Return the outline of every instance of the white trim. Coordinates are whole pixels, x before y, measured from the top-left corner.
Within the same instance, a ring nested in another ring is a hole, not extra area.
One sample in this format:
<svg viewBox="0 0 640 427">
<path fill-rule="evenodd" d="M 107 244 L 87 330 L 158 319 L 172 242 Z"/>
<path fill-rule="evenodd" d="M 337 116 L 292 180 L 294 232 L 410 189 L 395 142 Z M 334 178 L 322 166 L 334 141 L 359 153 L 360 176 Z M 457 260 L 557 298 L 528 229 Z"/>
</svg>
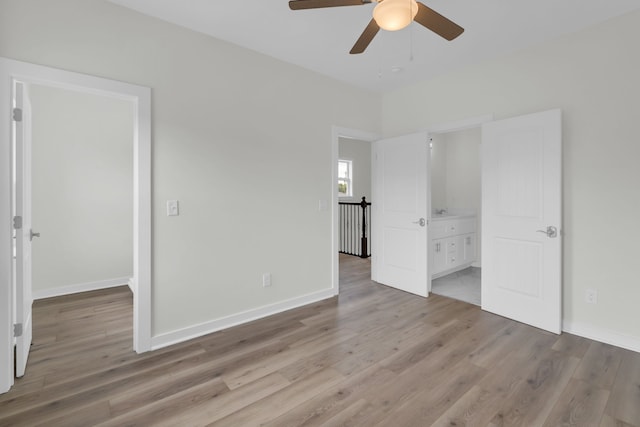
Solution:
<svg viewBox="0 0 640 427">
<path fill-rule="evenodd" d="M 134 324 L 133 345 L 136 352 L 140 353 L 151 349 L 151 88 L 23 62 L 0 57 L 0 119 L 0 175 L 0 272 L 0 357 L 0 393 L 7 392 L 13 383 L 13 364 L 12 325 L 13 311 L 11 229 L 11 129 L 10 125 L 11 83 L 15 80 L 129 100 L 133 102 L 135 115 L 134 144 L 134 285 Z"/>
<path fill-rule="evenodd" d="M 338 178 L 339 140 L 339 138 L 347 138 L 370 142 L 374 141 L 379 138 L 376 134 L 359 130 L 341 127 L 333 125 L 332 130 L 331 157 L 331 210 L 332 218 L 331 222 L 332 242 L 331 247 L 332 289 L 336 296 L 339 292 L 339 227 L 338 208 L 339 198 L 336 186 Z"/>
<path fill-rule="evenodd" d="M 334 290 L 331 288 L 325 290 L 264 306 L 250 310 L 234 314 L 221 318 L 170 332 L 157 335 L 152 338 L 152 350 L 156 350 L 218 331 L 249 322 L 323 300 L 334 297 Z"/>
<path fill-rule="evenodd" d="M 619 347 L 640 353 L 640 338 L 608 329 L 590 325 L 579 322 L 572 322 L 567 320 L 563 320 L 563 325 L 562 330 L 567 333 Z"/>
<path fill-rule="evenodd" d="M 33 291 L 33 299 L 35 300 L 79 293 L 127 285 L 130 280 L 130 277 L 120 277 L 122 278 L 109 279 L 84 283 L 63 286 L 55 288 Z"/>
<path fill-rule="evenodd" d="M 127 281 L 127 285 L 133 294 L 135 292 L 134 285 L 134 281 L 133 277 L 129 277 Z"/>
</svg>

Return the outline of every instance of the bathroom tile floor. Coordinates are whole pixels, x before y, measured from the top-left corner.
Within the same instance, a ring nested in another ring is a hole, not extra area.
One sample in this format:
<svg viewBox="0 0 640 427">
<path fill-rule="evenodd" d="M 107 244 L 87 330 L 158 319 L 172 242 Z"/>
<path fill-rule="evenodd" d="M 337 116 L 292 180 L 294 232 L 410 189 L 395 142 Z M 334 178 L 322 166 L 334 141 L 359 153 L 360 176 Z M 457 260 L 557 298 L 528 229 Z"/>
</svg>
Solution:
<svg viewBox="0 0 640 427">
<path fill-rule="evenodd" d="M 435 294 L 448 297 L 470 303 L 479 306 L 481 305 L 481 287 L 480 283 L 481 273 L 481 268 L 474 267 L 470 267 L 465 269 L 439 278 L 432 281 L 432 292 Z"/>
</svg>

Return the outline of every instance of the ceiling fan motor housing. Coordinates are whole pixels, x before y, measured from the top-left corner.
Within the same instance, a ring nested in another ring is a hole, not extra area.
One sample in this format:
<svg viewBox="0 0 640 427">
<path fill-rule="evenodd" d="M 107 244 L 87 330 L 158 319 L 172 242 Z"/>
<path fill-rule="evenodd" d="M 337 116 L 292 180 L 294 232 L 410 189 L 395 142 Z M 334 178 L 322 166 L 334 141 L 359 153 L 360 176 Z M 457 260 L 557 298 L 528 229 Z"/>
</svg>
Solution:
<svg viewBox="0 0 640 427">
<path fill-rule="evenodd" d="M 418 11 L 418 6 L 416 0 L 380 0 L 373 10 L 373 17 L 380 28 L 389 31 L 396 31 L 407 27 L 414 19 Z"/>
</svg>

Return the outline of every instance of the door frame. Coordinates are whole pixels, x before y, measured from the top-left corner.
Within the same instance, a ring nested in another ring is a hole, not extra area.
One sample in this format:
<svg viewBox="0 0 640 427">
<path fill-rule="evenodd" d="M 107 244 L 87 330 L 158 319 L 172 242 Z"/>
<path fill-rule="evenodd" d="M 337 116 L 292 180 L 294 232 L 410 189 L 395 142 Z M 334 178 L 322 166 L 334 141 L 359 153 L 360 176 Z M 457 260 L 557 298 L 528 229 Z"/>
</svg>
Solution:
<svg viewBox="0 0 640 427">
<path fill-rule="evenodd" d="M 339 295 L 339 217 L 338 206 L 339 200 L 337 188 L 338 176 L 339 144 L 339 138 L 355 139 L 372 143 L 380 137 L 377 134 L 365 131 L 349 128 L 337 126 L 332 126 L 331 163 L 331 227 L 332 239 L 331 250 L 332 290 L 334 295 Z"/>
<path fill-rule="evenodd" d="M 480 128 L 485 123 L 494 121 L 494 114 L 487 114 L 457 121 L 438 124 L 429 127 L 427 130 L 428 135 L 443 134 L 465 130 L 475 128 Z M 428 190 L 429 206 L 431 206 L 431 185 L 432 181 L 431 176 L 431 157 L 429 154 L 427 161 L 429 162 L 428 173 L 428 181 L 427 186 Z M 433 258 L 432 249 L 432 245 L 428 243 L 428 259 L 430 263 Z M 432 282 L 431 278 L 428 278 L 428 292 L 431 293 L 432 287 Z M 432 224 L 431 212 L 428 212 L 429 218 L 428 225 Z M 482 201 L 482 194 L 481 196 L 481 203 Z"/>
<path fill-rule="evenodd" d="M 22 62 L 0 57 L 0 118 L 0 151 L 0 203 L 0 243 L 0 275 L 0 351 L 0 393 L 8 392 L 14 381 L 13 356 L 13 308 L 12 234 L 11 201 L 12 187 L 11 110 L 14 81 L 36 84 L 132 101 L 134 107 L 133 176 L 134 195 L 133 206 L 134 213 L 133 230 L 133 287 L 134 291 L 133 348 L 138 353 L 151 350 L 151 94 L 150 88 L 98 77 Z"/>
</svg>

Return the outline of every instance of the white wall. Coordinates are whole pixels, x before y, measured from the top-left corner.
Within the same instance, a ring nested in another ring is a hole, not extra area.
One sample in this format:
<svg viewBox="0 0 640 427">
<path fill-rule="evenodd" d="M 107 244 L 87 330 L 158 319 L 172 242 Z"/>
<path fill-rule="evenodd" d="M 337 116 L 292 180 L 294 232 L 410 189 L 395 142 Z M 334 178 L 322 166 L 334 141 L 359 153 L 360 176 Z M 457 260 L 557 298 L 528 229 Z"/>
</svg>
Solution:
<svg viewBox="0 0 640 427">
<path fill-rule="evenodd" d="M 480 159 L 480 127 L 466 130 L 448 133 L 444 134 L 447 153 L 446 174 L 446 206 L 451 209 L 472 210 L 479 213 L 481 206 Z"/>
<path fill-rule="evenodd" d="M 367 201 L 371 202 L 371 143 L 366 141 L 362 141 L 354 139 L 339 137 L 339 159 L 352 160 L 353 188 L 353 197 L 349 198 L 340 198 L 341 201 L 354 201 L 359 202 L 364 195 Z"/>
<path fill-rule="evenodd" d="M 319 199 L 329 203 L 336 186 L 331 174 L 332 125 L 375 132 L 380 129 L 380 96 L 216 39 L 98 0 L 59 0 L 48 2 L 33 0 L 0 0 L 0 56 L 152 87 L 152 198 L 153 202 L 152 235 L 152 291 L 153 333 L 154 337 L 235 315 L 242 316 L 262 307 L 328 291 L 331 286 L 331 211 L 318 211 Z M 180 217 L 166 217 L 165 201 L 172 198 L 180 200 Z M 263 272 L 272 272 L 272 287 L 260 286 Z"/>
<path fill-rule="evenodd" d="M 563 287 L 565 328 L 581 334 L 640 347 L 640 324 L 637 307 L 640 296 L 637 268 L 640 208 L 640 146 L 638 142 L 640 111 L 640 56 L 637 49 L 640 36 L 640 13 L 634 12 L 578 33 L 498 59 L 488 61 L 385 95 L 383 101 L 383 126 L 385 134 L 393 135 L 490 113 L 498 119 L 555 108 L 563 109 L 564 226 Z M 598 305 L 585 304 L 586 289 L 598 289 Z"/>
<path fill-rule="evenodd" d="M 59 290 L 73 286 L 110 282 L 124 278 L 123 285 L 132 274 L 133 242 L 133 104 L 122 100 L 32 84 L 29 90 L 33 113 L 32 133 L 33 153 L 33 227 L 42 236 L 33 240 L 33 290 L 35 295 L 49 295 Z"/>
<path fill-rule="evenodd" d="M 431 159 L 430 166 L 431 188 L 431 211 L 445 209 L 447 206 L 446 189 L 447 151 L 445 134 L 431 134 L 432 147 L 430 151 Z"/>
</svg>

